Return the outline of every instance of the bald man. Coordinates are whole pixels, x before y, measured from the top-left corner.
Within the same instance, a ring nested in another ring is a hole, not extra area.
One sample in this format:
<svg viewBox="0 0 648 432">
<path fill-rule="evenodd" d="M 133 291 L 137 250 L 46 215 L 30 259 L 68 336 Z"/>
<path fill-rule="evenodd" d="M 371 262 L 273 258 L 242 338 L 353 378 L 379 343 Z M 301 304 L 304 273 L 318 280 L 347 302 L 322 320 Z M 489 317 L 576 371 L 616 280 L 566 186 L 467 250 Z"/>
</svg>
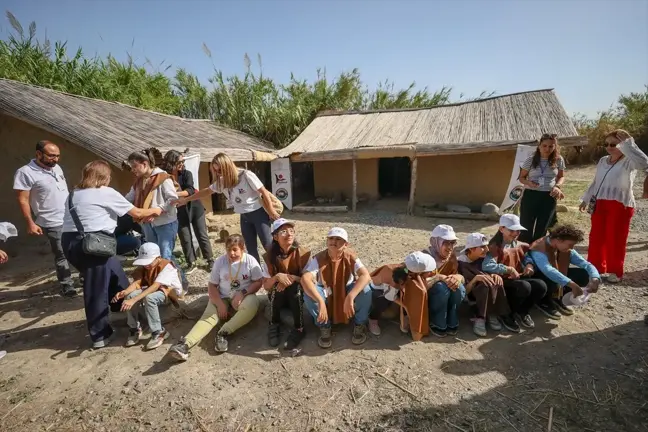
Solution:
<svg viewBox="0 0 648 432">
<path fill-rule="evenodd" d="M 54 254 L 57 277 L 61 287 L 61 295 L 68 297 L 76 296 L 76 292 L 74 288 L 69 265 L 64 255 L 61 243 L 62 227 L 66 200 L 68 196 L 68 187 L 62 170 L 58 163 L 60 156 L 60 151 L 57 145 L 49 141 L 39 141 L 36 146 L 36 158 L 26 165 L 17 170 L 14 179 L 14 188 L 20 208 L 27 225 L 27 232 L 31 235 L 46 235 L 49 240 L 51 249 Z"/>
</svg>

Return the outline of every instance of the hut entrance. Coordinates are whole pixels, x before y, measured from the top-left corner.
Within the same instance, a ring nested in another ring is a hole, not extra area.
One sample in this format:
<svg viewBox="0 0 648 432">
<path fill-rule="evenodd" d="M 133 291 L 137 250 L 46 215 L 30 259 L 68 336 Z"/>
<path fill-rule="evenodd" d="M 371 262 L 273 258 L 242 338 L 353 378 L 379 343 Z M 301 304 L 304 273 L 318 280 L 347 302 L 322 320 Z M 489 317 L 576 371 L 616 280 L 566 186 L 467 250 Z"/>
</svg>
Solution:
<svg viewBox="0 0 648 432">
<path fill-rule="evenodd" d="M 378 190 L 381 198 L 394 197 L 409 197 L 411 182 L 411 172 L 410 159 L 406 157 L 400 157 L 396 158 L 383 158 L 379 159 L 378 174 Z"/>
</svg>

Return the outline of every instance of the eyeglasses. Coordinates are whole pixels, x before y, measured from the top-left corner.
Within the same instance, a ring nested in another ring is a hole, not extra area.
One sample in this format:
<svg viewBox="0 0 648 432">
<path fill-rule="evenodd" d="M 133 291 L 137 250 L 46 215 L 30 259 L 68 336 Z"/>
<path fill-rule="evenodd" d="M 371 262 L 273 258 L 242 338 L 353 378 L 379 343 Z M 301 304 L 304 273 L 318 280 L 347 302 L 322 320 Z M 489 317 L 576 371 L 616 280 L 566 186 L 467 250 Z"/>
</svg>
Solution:
<svg viewBox="0 0 648 432">
<path fill-rule="evenodd" d="M 284 237 L 295 234 L 295 230 L 291 228 L 287 228 L 289 229 L 283 229 L 277 232 L 277 235 Z"/>
<path fill-rule="evenodd" d="M 456 239 L 455 241 L 444 241 L 443 244 L 444 246 L 448 246 L 455 247 L 457 243 Z"/>
</svg>

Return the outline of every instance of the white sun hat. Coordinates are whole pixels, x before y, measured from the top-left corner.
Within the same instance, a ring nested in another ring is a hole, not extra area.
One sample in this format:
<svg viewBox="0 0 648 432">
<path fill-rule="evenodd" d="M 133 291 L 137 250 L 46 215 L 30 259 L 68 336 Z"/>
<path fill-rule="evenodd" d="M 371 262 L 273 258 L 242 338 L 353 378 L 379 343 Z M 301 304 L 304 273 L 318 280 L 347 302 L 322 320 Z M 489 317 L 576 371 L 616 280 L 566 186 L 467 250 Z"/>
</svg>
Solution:
<svg viewBox="0 0 648 432">
<path fill-rule="evenodd" d="M 485 246 L 488 245 L 488 239 L 484 234 L 480 233 L 470 233 L 467 237 L 465 246 L 461 253 L 463 253 L 472 248 Z"/>
<path fill-rule="evenodd" d="M 294 227 L 295 225 L 296 224 L 292 221 L 282 218 L 280 218 L 276 220 L 271 224 L 271 233 L 273 234 L 280 228 L 285 225 L 288 225 Z"/>
<path fill-rule="evenodd" d="M 338 227 L 334 227 L 332 228 L 331 228 L 327 235 L 327 238 L 336 237 L 338 237 L 342 239 L 347 242 L 349 241 L 348 234 L 346 230 L 342 228 Z"/>
<path fill-rule="evenodd" d="M 513 231 L 526 231 L 527 229 L 520 224 L 520 219 L 517 215 L 513 214 L 503 214 L 500 218 L 499 225 Z"/>
<path fill-rule="evenodd" d="M 457 237 L 453 228 L 448 225 L 442 224 L 435 227 L 431 234 L 431 237 L 438 238 L 448 241 L 456 241 Z"/>
<path fill-rule="evenodd" d="M 137 259 L 133 263 L 133 265 L 140 266 L 146 266 L 150 264 L 157 258 L 161 256 L 160 247 L 156 244 L 151 242 L 147 242 L 140 247 Z"/>
<path fill-rule="evenodd" d="M 431 255 L 419 251 L 408 254 L 404 261 L 406 267 L 408 271 L 415 273 L 420 273 L 431 272 L 436 269 L 436 263 L 434 259 Z"/>
</svg>

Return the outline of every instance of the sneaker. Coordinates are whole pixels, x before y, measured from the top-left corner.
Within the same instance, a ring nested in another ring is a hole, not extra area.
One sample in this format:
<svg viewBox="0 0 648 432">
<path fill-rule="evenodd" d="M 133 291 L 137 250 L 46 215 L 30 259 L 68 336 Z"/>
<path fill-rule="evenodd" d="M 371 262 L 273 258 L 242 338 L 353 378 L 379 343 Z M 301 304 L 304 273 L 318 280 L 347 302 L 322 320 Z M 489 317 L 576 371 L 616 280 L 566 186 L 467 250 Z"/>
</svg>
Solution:
<svg viewBox="0 0 648 432">
<path fill-rule="evenodd" d="M 75 288 L 71 285 L 67 285 L 69 286 L 62 286 L 60 292 L 61 296 L 69 298 L 76 297 L 78 293 L 77 292 Z"/>
<path fill-rule="evenodd" d="M 322 348 L 326 349 L 331 347 L 332 343 L 331 338 L 331 327 L 320 327 L 320 335 L 318 339 L 318 345 Z"/>
<path fill-rule="evenodd" d="M 188 360 L 189 356 L 189 346 L 185 343 L 185 339 L 186 338 L 182 337 L 179 342 L 172 346 L 169 350 L 169 355 L 175 359 L 180 361 L 184 361 Z"/>
<path fill-rule="evenodd" d="M 405 334 L 407 334 L 409 331 L 409 317 L 405 315 L 401 326 L 399 326 L 401 332 Z"/>
<path fill-rule="evenodd" d="M 353 328 L 352 336 L 352 340 L 351 340 L 354 345 L 360 345 L 366 342 L 367 338 L 366 331 L 366 326 L 363 324 L 356 324 Z"/>
<path fill-rule="evenodd" d="M 566 316 L 570 316 L 574 314 L 574 312 L 572 308 L 566 305 L 565 306 L 561 299 L 552 299 L 554 305 L 557 310 L 562 314 Z"/>
<path fill-rule="evenodd" d="M 499 317 L 503 326 L 508 330 L 514 333 L 520 333 L 521 330 L 519 325 L 517 323 L 512 314 L 511 315 L 503 316 Z"/>
<path fill-rule="evenodd" d="M 500 331 L 502 330 L 502 326 L 497 316 L 491 315 L 489 316 L 488 317 L 488 325 L 492 330 L 496 331 Z"/>
<path fill-rule="evenodd" d="M 473 332 L 478 336 L 483 337 L 487 336 L 486 321 L 482 318 L 475 318 L 473 324 Z"/>
<path fill-rule="evenodd" d="M 452 336 L 456 336 L 458 331 L 458 327 L 453 327 L 455 328 L 449 327 L 446 330 L 446 334 Z"/>
<path fill-rule="evenodd" d="M 228 349 L 228 342 L 227 337 L 229 336 L 227 333 L 223 332 L 224 333 L 219 333 L 216 335 L 215 342 L 215 348 L 216 352 L 222 353 L 227 351 Z"/>
<path fill-rule="evenodd" d="M 305 331 L 303 329 L 300 331 L 296 329 L 292 329 L 289 333 L 286 341 L 284 345 L 284 350 L 290 351 L 296 349 L 299 345 L 303 339 L 305 335 Z"/>
<path fill-rule="evenodd" d="M 431 327 L 430 326 L 430 331 L 432 335 L 437 336 L 435 337 L 443 338 L 447 336 L 446 330 L 441 330 L 437 328 Z"/>
<path fill-rule="evenodd" d="M 212 259 L 208 260 L 207 261 L 207 266 L 210 270 L 212 269 L 214 264 L 214 260 Z"/>
<path fill-rule="evenodd" d="M 141 327 L 139 327 L 135 329 L 129 329 L 129 335 L 125 345 L 126 347 L 130 347 L 136 345 L 139 341 L 142 335 L 142 331 Z"/>
<path fill-rule="evenodd" d="M 620 278 L 615 274 L 614 273 L 610 273 L 607 277 L 606 282 L 613 284 L 616 284 L 621 282 L 621 278 Z"/>
<path fill-rule="evenodd" d="M 163 344 L 166 339 L 170 336 L 169 332 L 165 330 L 161 330 L 163 331 L 157 332 L 152 334 L 151 338 L 147 344 L 146 347 L 147 350 L 152 350 L 157 348 Z"/>
<path fill-rule="evenodd" d="M 280 341 L 280 326 L 281 325 L 273 323 L 269 325 L 268 334 L 268 342 L 271 347 L 276 347 L 279 345 Z"/>
<path fill-rule="evenodd" d="M 561 316 L 552 303 L 550 302 L 545 303 L 543 302 L 544 303 L 539 303 L 535 305 L 536 308 L 550 319 L 556 320 L 560 320 Z"/>
<path fill-rule="evenodd" d="M 378 320 L 371 320 L 370 318 L 369 322 L 368 327 L 370 333 L 375 336 L 380 336 L 381 334 L 381 329 L 380 329 Z"/>
<path fill-rule="evenodd" d="M 93 342 L 93 346 L 92 344 L 93 349 L 98 349 L 103 348 L 109 345 L 115 334 L 114 331 L 110 336 L 99 341 Z"/>
<path fill-rule="evenodd" d="M 515 319 L 519 322 L 526 328 L 528 328 L 533 329 L 535 326 L 534 322 L 529 314 L 526 314 L 523 316 L 517 313 L 515 315 Z"/>
<path fill-rule="evenodd" d="M 195 272 L 195 271 L 199 269 L 195 263 L 190 263 L 192 264 L 188 264 L 187 268 L 185 270 L 185 275 L 189 275 Z"/>
</svg>

